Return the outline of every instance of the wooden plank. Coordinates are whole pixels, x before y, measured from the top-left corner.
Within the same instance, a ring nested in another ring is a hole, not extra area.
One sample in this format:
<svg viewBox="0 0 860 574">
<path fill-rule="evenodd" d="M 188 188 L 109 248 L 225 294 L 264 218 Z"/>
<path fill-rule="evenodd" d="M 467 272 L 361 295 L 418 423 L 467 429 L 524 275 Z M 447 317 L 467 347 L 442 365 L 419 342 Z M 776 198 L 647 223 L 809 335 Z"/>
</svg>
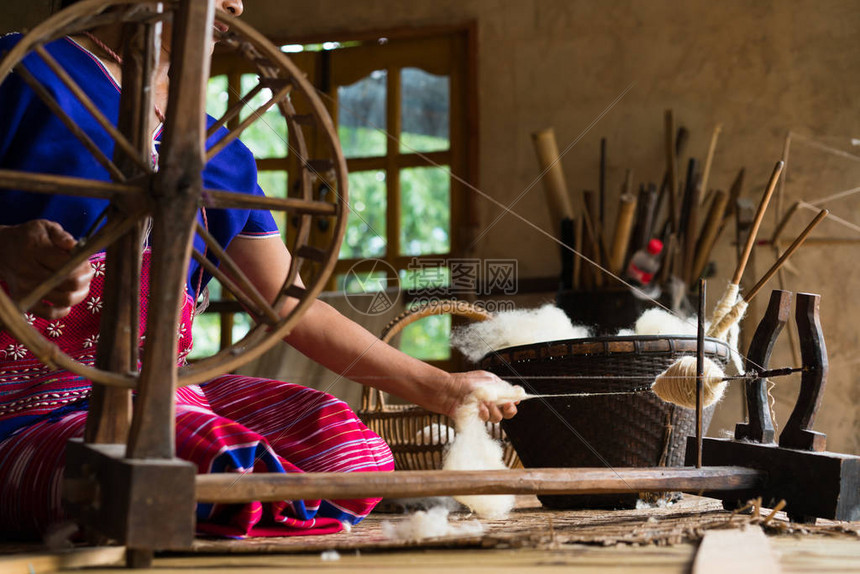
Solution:
<svg viewBox="0 0 860 574">
<path fill-rule="evenodd" d="M 766 473 L 741 467 L 712 467 L 705 468 L 569 468 L 515 469 L 496 471 L 406 471 L 390 473 L 365 472 L 343 473 L 259 474 L 211 474 L 196 476 L 196 499 L 201 502 L 233 503 L 251 500 L 268 501 L 329 498 L 345 499 L 382 496 L 394 498 L 470 494 L 587 494 L 677 491 L 697 492 L 702 490 L 725 491 L 753 489 L 763 480 Z"/>
<path fill-rule="evenodd" d="M 764 532 L 757 527 L 743 529 L 729 530 L 713 530 L 706 532 L 697 552 L 692 569 L 692 574 L 722 574 L 729 571 L 735 574 L 777 574 L 782 571 L 777 559 Z"/>
<path fill-rule="evenodd" d="M 55 572 L 70 569 L 104 566 L 120 566 L 124 563 L 126 549 L 122 546 L 108 547 L 82 548 L 56 552 L 23 554 L 0 558 L 0 571 L 7 573 L 38 574 Z"/>
</svg>

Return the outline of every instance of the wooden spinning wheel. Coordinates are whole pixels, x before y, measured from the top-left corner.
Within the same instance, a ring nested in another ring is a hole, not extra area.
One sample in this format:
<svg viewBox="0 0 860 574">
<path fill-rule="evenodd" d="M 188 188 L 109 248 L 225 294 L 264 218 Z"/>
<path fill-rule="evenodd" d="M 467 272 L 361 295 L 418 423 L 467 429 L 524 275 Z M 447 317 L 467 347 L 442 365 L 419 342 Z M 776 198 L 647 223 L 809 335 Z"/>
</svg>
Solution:
<svg viewBox="0 0 860 574">
<path fill-rule="evenodd" d="M 101 413 L 112 402 L 126 409 L 130 388 L 138 388 L 138 405 L 148 415 L 133 420 L 129 456 L 173 456 L 172 430 L 144 429 L 147 420 L 157 420 L 162 427 L 172 416 L 172 388 L 202 382 L 256 358 L 288 333 L 323 288 L 335 264 L 346 223 L 347 170 L 330 117 L 304 76 L 276 47 L 242 21 L 214 9 L 212 1 L 84 0 L 53 16 L 22 38 L 0 63 L 0 82 L 17 73 L 64 123 L 111 176 L 112 182 L 0 169 L 0 188 L 106 199 L 109 203 L 106 223 L 76 249 L 73 260 L 29 295 L 15 302 L 0 290 L 0 318 L 7 329 L 47 365 L 79 374 L 97 383 L 91 413 Z M 277 106 L 287 125 L 290 153 L 298 157 L 300 187 L 287 199 L 269 198 L 203 187 L 201 173 L 205 164 L 273 106 Z M 274 301 L 266 301 L 206 229 L 196 223 L 200 207 L 259 209 L 288 212 L 296 226 L 289 249 L 293 257 L 285 284 Z M 24 315 L 76 266 L 100 251 L 106 251 L 107 265 L 100 346 L 95 365 L 84 364 L 68 355 L 30 326 Z M 175 365 L 178 314 L 190 256 L 222 283 L 257 321 L 245 338 L 209 357 L 178 369 Z M 104 118 L 85 92 L 44 48 L 52 40 L 121 22 L 123 26 L 122 96 L 118 122 Z M 213 34 L 224 48 L 251 62 L 259 77 L 258 84 L 207 128 L 203 106 Z M 41 59 L 115 142 L 114 158 L 107 157 L 21 62 L 28 56 Z M 160 55 L 160 29 L 170 23 L 173 27 L 168 104 L 157 169 L 152 165 L 151 110 L 151 79 Z M 152 248 L 146 346 L 143 357 L 138 357 L 138 317 L 142 231 L 147 218 L 152 220 L 149 242 Z M 272 97 L 229 132 L 219 129 L 237 116 L 253 97 L 268 90 Z M 92 422 L 88 425 L 88 439 L 123 440 L 123 430 L 109 430 L 119 423 Z M 309 245 L 310 228 L 323 219 L 334 233 L 324 247 Z M 218 267 L 191 246 L 195 230 L 220 263 Z M 306 133 L 323 140 L 324 157 L 309 157 Z M 331 200 L 319 200 L 313 191 L 324 185 Z M 296 286 L 300 271 L 304 287 Z"/>
<path fill-rule="evenodd" d="M 0 188 L 105 200 L 105 223 L 77 245 L 70 263 L 17 302 L 0 289 L 0 319 L 5 329 L 50 367 L 74 372 L 93 382 L 84 441 L 70 441 L 66 455 L 64 511 L 101 539 L 110 538 L 128 546 L 131 563 L 145 564 L 155 548 L 187 548 L 194 533 L 195 467 L 175 457 L 174 388 L 205 381 L 251 361 L 287 335 L 326 284 L 336 262 L 346 223 L 347 193 L 346 166 L 331 119 L 302 73 L 273 45 L 244 23 L 214 8 L 215 0 L 84 0 L 51 17 L 22 38 L 0 63 L 0 82 L 17 74 L 107 171 L 110 181 L 0 169 Z M 287 125 L 289 151 L 300 172 L 291 174 L 297 183 L 289 198 L 281 199 L 203 187 L 203 166 L 275 105 Z M 292 257 L 285 281 L 274 300 L 266 300 L 197 218 L 199 209 L 263 209 L 288 213 L 292 227 L 288 247 Z M 82 361 L 66 353 L 30 325 L 26 314 L 74 269 L 99 252 L 105 252 L 105 275 L 101 328 L 96 358 Z M 191 257 L 242 304 L 257 323 L 241 341 L 193 364 L 177 366 L 177 331 Z M 122 90 L 117 118 L 107 119 L 86 92 L 45 48 L 52 41 L 107 26 L 122 25 Z M 258 84 L 212 123 L 206 120 L 204 105 L 213 35 L 222 48 L 249 62 L 258 75 Z M 68 111 L 28 68 L 30 61 L 48 68 L 74 98 L 75 111 L 85 110 L 112 141 L 113 153 L 110 158 Z M 161 29 L 172 25 L 168 103 L 157 161 L 153 161 L 153 78 L 166 51 L 161 49 Z M 238 119 L 252 98 L 268 94 L 268 101 L 228 131 L 223 126 Z M 143 245 L 150 246 L 148 299 L 141 304 Z M 311 228 L 318 224 L 331 230 L 327 245 L 310 245 Z M 139 357 L 140 305 L 146 304 L 146 342 Z M 195 232 L 203 242 L 206 254 L 194 249 Z M 309 139 L 322 154 L 309 156 Z M 137 392 L 132 414 L 132 388 Z"/>
</svg>

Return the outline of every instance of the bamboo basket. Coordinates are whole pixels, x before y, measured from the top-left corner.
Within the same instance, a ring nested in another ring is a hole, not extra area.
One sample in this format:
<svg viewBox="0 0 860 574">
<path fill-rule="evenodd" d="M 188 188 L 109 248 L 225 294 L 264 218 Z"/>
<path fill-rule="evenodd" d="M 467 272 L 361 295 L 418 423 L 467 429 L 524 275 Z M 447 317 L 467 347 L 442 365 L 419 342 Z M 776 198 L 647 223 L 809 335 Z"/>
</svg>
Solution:
<svg viewBox="0 0 860 574">
<path fill-rule="evenodd" d="M 438 414 L 415 405 L 388 404 L 380 390 L 363 387 L 361 407 L 357 414 L 367 427 L 381 437 L 391 448 L 395 461 L 395 467 L 399 470 L 434 470 L 442 468 L 444 451 L 455 437 L 453 421 L 447 416 Z M 419 306 L 403 313 L 391 321 L 382 332 L 381 340 L 387 343 L 407 325 L 429 316 L 450 314 L 467 318 L 474 321 L 483 321 L 493 317 L 490 313 L 470 303 L 454 300 L 442 300 Z M 508 468 L 521 466 L 515 450 L 499 424 L 488 423 L 487 428 L 492 437 L 502 442 L 504 452 L 503 459 Z"/>
<path fill-rule="evenodd" d="M 552 341 L 502 349 L 484 357 L 479 366 L 515 384 L 520 384 L 530 393 L 542 395 L 579 395 L 527 401 L 519 406 L 517 416 L 502 423 L 525 467 L 642 467 L 683 465 L 687 437 L 695 434 L 695 412 L 663 401 L 649 388 L 655 377 L 681 356 L 696 354 L 696 336 L 624 336 Z M 545 506 L 552 508 L 629 508 L 635 506 L 638 495 L 555 495 L 538 497 Z M 704 355 L 725 368 L 732 352 L 724 342 L 706 337 Z M 704 410 L 703 427 L 707 429 L 714 407 Z"/>
</svg>

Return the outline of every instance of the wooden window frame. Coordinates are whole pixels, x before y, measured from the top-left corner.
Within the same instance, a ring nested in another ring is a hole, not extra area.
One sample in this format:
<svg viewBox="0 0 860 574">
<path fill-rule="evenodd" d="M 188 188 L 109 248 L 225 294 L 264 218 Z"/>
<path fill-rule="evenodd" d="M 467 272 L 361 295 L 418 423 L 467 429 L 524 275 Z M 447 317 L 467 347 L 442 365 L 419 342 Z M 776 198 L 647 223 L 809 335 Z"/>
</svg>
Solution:
<svg viewBox="0 0 860 574">
<path fill-rule="evenodd" d="M 384 261 L 397 270 L 405 269 L 413 261 L 469 257 L 471 244 L 478 228 L 475 206 L 475 196 L 468 186 L 479 187 L 479 132 L 477 72 L 477 25 L 473 22 L 464 25 L 360 32 L 332 32 L 321 35 L 278 38 L 275 45 L 299 44 L 303 45 L 332 41 L 344 42 L 361 41 L 365 52 L 378 50 L 387 64 L 386 133 L 400 135 L 401 122 L 400 69 L 414 67 L 438 75 L 450 76 L 449 150 L 421 153 L 400 152 L 400 145 L 389 140 L 385 156 L 347 159 L 348 171 L 384 170 L 386 174 L 387 211 L 386 216 L 386 252 L 375 259 Z M 450 176 L 450 252 L 413 256 L 400 254 L 400 170 L 415 167 L 433 167 L 428 161 L 447 166 L 456 177 Z M 366 75 L 357 72 L 352 82 L 345 82 L 348 72 L 340 71 L 335 78 L 325 52 L 287 54 L 299 67 L 307 72 L 310 81 L 328 95 L 324 100 L 337 126 L 337 85 L 348 85 Z M 241 61 L 217 56 L 213 59 L 211 76 L 226 75 L 228 82 L 228 107 L 238 99 L 241 74 L 248 73 Z M 221 346 L 231 343 L 234 313 L 240 310 L 234 302 L 213 302 L 212 311 L 221 315 Z M 283 158 L 265 158 L 257 160 L 258 171 L 286 171 L 289 175 L 288 190 L 293 188 L 291 164 L 295 159 L 290 154 Z M 336 276 L 350 270 L 362 272 L 371 268 L 373 260 L 341 259 L 337 264 L 328 288 L 334 289 Z M 462 367 L 456 359 L 429 362 L 444 368 Z M 436 50 L 430 58 L 421 58 L 420 49 Z M 336 55 L 339 60 L 349 60 L 346 50 Z M 337 66 L 346 66 L 349 62 L 339 62 Z M 315 145 L 311 136 L 309 146 Z"/>
</svg>

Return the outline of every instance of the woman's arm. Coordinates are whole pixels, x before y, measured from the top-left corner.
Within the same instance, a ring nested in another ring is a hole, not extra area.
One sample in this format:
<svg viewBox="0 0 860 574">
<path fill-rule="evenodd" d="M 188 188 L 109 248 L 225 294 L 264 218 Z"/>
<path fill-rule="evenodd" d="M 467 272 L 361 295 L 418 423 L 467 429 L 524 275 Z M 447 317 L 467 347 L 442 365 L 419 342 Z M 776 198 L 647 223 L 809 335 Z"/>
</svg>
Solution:
<svg viewBox="0 0 860 574">
<path fill-rule="evenodd" d="M 359 325 L 345 317 L 324 302 L 316 300 L 285 340 L 299 351 L 333 371 L 358 382 L 389 392 L 436 412 L 450 415 L 466 396 L 478 386 L 499 381 L 495 375 L 482 371 L 450 374 L 411 357 L 388 345 Z M 267 299 L 272 300 L 285 282 L 290 262 L 290 255 L 279 237 L 252 239 L 240 237 L 234 239 L 226 251 Z M 517 407 L 512 403 L 501 406 L 482 405 L 481 417 L 496 421 L 513 416 Z"/>
</svg>

